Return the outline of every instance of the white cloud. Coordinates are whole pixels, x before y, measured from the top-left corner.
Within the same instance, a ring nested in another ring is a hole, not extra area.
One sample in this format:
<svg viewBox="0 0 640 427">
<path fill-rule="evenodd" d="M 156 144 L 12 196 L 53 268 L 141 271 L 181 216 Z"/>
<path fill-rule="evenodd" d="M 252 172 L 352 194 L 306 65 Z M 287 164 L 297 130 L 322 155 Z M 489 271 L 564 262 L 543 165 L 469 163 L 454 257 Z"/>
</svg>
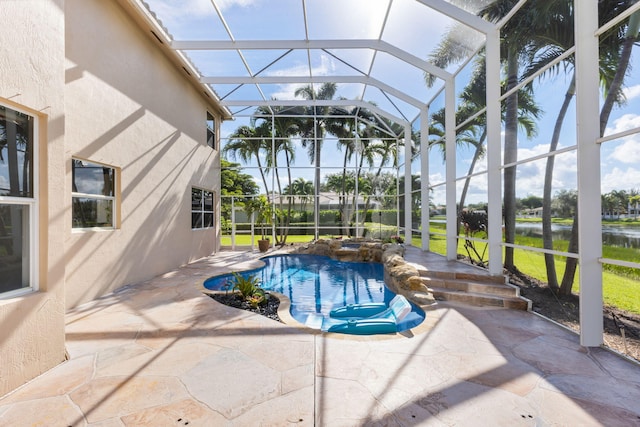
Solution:
<svg viewBox="0 0 640 427">
<path fill-rule="evenodd" d="M 196 18 L 200 17 L 204 14 L 211 14 L 216 12 L 210 0 L 184 0 L 178 2 L 174 0 L 146 0 L 152 10 L 157 13 L 162 19 L 175 18 L 179 19 L 184 18 Z M 216 3 L 222 11 L 227 10 L 235 6 L 242 7 L 247 7 L 257 2 L 259 0 L 217 0 Z"/>
<path fill-rule="evenodd" d="M 640 141 L 634 138 L 630 138 L 625 140 L 622 144 L 616 146 L 613 151 L 609 157 L 614 160 L 622 163 L 629 164 L 638 164 L 640 161 Z"/>
<path fill-rule="evenodd" d="M 445 181 L 445 176 L 441 173 L 437 173 L 433 174 L 430 174 L 429 177 L 430 184 L 434 185 L 435 184 L 441 183 Z"/>
<path fill-rule="evenodd" d="M 628 168 L 625 170 L 615 167 L 610 171 L 602 176 L 602 193 L 604 194 L 614 190 L 626 189 L 626 190 L 638 188 L 640 185 L 640 169 Z"/>
<path fill-rule="evenodd" d="M 622 143 L 615 143 L 615 148 L 611 152 L 606 159 L 627 164 L 637 164 L 640 160 L 640 138 L 639 134 L 633 134 L 621 139 Z M 630 113 L 622 116 L 614 121 L 613 126 L 606 129 L 605 135 L 610 135 L 634 129 L 640 128 L 640 115 Z M 607 148 L 613 145 L 614 143 L 605 143 Z M 639 90 L 640 93 L 640 86 L 638 86 Z"/>
<path fill-rule="evenodd" d="M 618 133 L 626 131 L 631 129 L 640 128 L 640 115 L 629 113 L 623 115 L 619 118 L 615 120 L 612 127 L 607 127 L 604 135 L 609 135 Z"/>
<path fill-rule="evenodd" d="M 293 75 L 300 76 L 309 76 L 309 71 L 308 64 L 304 64 L 300 63 L 288 68 L 265 72 L 265 75 L 270 76 L 289 76 Z M 336 68 L 335 60 L 330 56 L 322 53 L 320 64 L 310 70 L 314 76 L 323 76 L 331 74 Z M 271 93 L 269 96 L 280 100 L 289 100 L 296 99 L 295 91 L 302 86 L 299 84 L 287 84 L 285 85 L 279 85 L 280 89 L 279 91 Z"/>
<path fill-rule="evenodd" d="M 150 8 L 153 11 L 162 19 L 173 19 L 189 17 L 195 17 L 204 13 L 210 13 L 213 9 L 210 0 L 188 0 L 180 2 L 177 2 L 169 0 L 146 0 Z"/>
<path fill-rule="evenodd" d="M 623 91 L 625 98 L 629 101 L 639 96 L 640 96 L 640 85 L 635 85 L 625 88 Z"/>
<path fill-rule="evenodd" d="M 217 0 L 216 2 L 220 8 L 220 9 L 225 10 L 232 7 L 236 6 L 243 7 L 247 7 L 258 2 L 258 0 Z M 211 3 L 211 1 L 207 0 L 207 3 Z M 190 0 L 193 1 L 200 1 L 198 0 Z"/>
</svg>

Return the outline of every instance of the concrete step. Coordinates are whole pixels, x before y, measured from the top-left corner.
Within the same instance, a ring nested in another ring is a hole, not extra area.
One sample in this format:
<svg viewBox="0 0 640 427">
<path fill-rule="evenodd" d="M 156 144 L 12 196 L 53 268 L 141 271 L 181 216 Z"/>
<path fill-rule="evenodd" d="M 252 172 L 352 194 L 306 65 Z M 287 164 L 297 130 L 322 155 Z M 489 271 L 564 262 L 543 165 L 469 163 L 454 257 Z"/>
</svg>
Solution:
<svg viewBox="0 0 640 427">
<path fill-rule="evenodd" d="M 499 284 L 503 285 L 507 283 L 507 278 L 504 276 L 494 276 L 487 274 L 467 272 L 445 271 L 439 271 L 429 270 L 422 266 L 416 265 L 416 267 L 421 277 L 428 277 L 442 279 L 467 280 L 475 282 Z"/>
<path fill-rule="evenodd" d="M 473 292 L 473 293 L 507 297 L 520 297 L 520 289 L 517 287 L 505 284 L 499 284 L 456 279 L 425 277 L 421 277 L 422 282 L 429 288 L 435 287 L 448 289 L 456 291 Z"/>
<path fill-rule="evenodd" d="M 453 301 L 476 306 L 493 306 L 526 311 L 531 309 L 531 302 L 521 297 L 511 297 L 494 295 L 471 292 L 434 287 L 429 289 L 436 300 Z"/>
</svg>

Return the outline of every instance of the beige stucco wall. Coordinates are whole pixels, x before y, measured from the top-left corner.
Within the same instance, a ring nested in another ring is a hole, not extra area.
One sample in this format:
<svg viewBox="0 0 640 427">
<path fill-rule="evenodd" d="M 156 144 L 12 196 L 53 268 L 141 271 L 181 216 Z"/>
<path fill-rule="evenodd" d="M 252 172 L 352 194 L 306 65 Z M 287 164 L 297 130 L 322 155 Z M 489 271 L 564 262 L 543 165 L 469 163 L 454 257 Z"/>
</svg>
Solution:
<svg viewBox="0 0 640 427">
<path fill-rule="evenodd" d="M 39 187 L 39 274 L 40 290 L 18 298 L 0 299 L 0 396 L 56 365 L 64 360 L 64 287 L 65 203 L 61 194 L 65 184 L 64 137 L 64 0 L 26 0 L 22 1 L 3 1 L 0 10 L 0 69 L 2 73 L 0 80 L 0 102 L 23 110 L 37 117 L 39 125 L 39 165 L 38 169 Z"/>
<path fill-rule="evenodd" d="M 212 253 L 215 247 L 216 230 L 195 231 L 191 230 L 191 186 L 219 191 L 219 153 L 206 146 L 206 113 L 208 106 L 204 97 L 185 78 L 184 71 L 173 65 L 159 48 L 158 42 L 136 24 L 118 2 L 95 0 L 66 0 L 66 122 L 65 151 L 66 179 L 65 185 L 66 269 L 66 304 L 68 308 L 93 299 L 124 285 L 145 280 Z M 71 229 L 71 157 L 107 164 L 120 170 L 120 225 L 116 231 L 79 231 Z"/>
</svg>

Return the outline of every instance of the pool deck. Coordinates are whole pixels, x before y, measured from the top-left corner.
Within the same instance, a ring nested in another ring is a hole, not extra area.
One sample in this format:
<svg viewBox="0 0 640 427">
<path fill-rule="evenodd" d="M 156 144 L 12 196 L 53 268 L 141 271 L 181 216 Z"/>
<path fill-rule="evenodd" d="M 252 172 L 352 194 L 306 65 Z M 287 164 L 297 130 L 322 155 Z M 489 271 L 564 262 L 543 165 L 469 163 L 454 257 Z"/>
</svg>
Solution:
<svg viewBox="0 0 640 427">
<path fill-rule="evenodd" d="M 139 284 L 127 286 L 116 292 L 72 310 L 66 316 L 66 340 L 70 359 L 0 400 L 0 426 L 10 426 L 295 426 L 640 426 L 640 366 L 602 348 L 581 348 L 577 335 L 530 312 L 440 303 L 427 310 L 427 320 L 410 334 L 372 337 L 312 334 L 296 326 L 282 324 L 252 313 L 227 307 L 202 294 L 199 285 L 209 276 L 257 266 L 257 253 L 225 251 Z M 408 260 L 453 269 L 468 267 L 409 247 Z"/>
</svg>

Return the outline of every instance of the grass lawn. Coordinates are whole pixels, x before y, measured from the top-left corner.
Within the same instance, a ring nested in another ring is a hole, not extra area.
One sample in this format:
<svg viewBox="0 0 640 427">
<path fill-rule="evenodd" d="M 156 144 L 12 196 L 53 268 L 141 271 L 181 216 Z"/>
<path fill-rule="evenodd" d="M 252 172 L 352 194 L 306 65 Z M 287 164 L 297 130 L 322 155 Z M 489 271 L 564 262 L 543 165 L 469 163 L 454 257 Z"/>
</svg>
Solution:
<svg viewBox="0 0 640 427">
<path fill-rule="evenodd" d="M 314 235 L 288 235 L 286 242 L 289 243 L 305 243 L 310 242 L 314 239 Z M 236 234 L 236 245 L 241 246 L 251 246 L 251 236 L 246 234 Z M 221 239 L 221 246 L 231 246 L 231 235 L 223 235 Z M 254 243 L 257 247 L 257 240 L 262 237 L 259 235 L 254 235 Z"/>
</svg>

